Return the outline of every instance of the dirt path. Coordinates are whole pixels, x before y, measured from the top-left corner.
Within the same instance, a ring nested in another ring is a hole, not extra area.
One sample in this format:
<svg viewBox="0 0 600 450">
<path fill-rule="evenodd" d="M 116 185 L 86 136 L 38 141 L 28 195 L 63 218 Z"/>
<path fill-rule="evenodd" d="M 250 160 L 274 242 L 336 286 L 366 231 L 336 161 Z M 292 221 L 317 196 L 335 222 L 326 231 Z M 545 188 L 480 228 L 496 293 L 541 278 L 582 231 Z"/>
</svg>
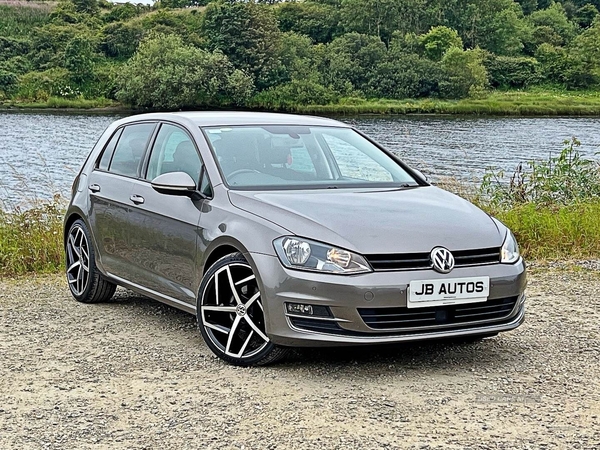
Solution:
<svg viewBox="0 0 600 450">
<path fill-rule="evenodd" d="M 600 449 L 600 274 L 596 272 L 539 271 L 531 275 L 526 325 L 515 331 L 475 344 L 435 344 L 338 350 L 302 350 L 277 366 L 254 369 L 233 368 L 213 357 L 197 332 L 194 317 L 121 290 L 113 303 L 82 306 L 71 299 L 61 276 L 0 281 L 0 449 L 135 449 L 264 448 L 281 449 L 332 448 L 509 449 L 515 448 Z"/>
</svg>

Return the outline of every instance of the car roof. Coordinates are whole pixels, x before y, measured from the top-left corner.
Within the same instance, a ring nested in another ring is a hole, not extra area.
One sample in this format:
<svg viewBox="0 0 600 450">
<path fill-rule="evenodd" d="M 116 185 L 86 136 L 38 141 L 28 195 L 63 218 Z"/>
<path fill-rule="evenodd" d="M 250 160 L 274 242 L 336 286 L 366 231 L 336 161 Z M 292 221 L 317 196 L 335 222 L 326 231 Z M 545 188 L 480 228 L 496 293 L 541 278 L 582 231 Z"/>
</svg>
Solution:
<svg viewBox="0 0 600 450">
<path fill-rule="evenodd" d="M 158 113 L 142 114 L 128 117 L 125 121 L 144 120 L 173 120 L 175 116 L 190 120 L 200 127 L 221 126 L 250 125 L 284 125 L 307 126 L 324 126 L 349 127 L 349 125 L 343 123 L 335 120 L 321 117 L 289 114 L 254 112 L 230 111 L 220 111 L 216 112 L 206 111 L 188 111 L 184 112 Z"/>
</svg>

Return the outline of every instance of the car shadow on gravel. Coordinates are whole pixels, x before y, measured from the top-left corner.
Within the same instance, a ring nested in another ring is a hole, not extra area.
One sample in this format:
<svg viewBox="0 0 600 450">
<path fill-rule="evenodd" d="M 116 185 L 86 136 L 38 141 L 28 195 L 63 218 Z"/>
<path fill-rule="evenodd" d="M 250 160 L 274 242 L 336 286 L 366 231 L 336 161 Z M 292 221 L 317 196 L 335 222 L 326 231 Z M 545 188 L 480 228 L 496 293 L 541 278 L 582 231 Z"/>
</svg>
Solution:
<svg viewBox="0 0 600 450">
<path fill-rule="evenodd" d="M 394 372 L 401 368 L 418 368 L 444 371 L 458 366 L 472 370 L 487 370 L 492 367 L 501 367 L 506 365 L 519 366 L 528 359 L 526 354 L 533 350 L 521 340 L 512 338 L 514 332 L 473 342 L 458 339 L 448 340 L 435 340 L 419 342 L 365 346 L 310 348 L 294 348 L 282 362 L 267 367 L 271 370 L 285 372 L 315 369 L 325 366 L 337 366 L 342 373 L 346 366 L 350 371 L 360 367 L 369 368 L 378 367 L 380 372 Z M 122 307 L 129 317 L 135 317 L 146 322 L 144 326 L 150 328 L 156 326 L 158 318 L 161 328 L 177 330 L 183 339 L 196 338 L 199 345 L 206 347 L 196 327 L 196 320 L 194 316 L 170 306 L 143 296 L 120 290 L 108 305 Z M 211 352 L 205 347 L 206 354 Z"/>
</svg>

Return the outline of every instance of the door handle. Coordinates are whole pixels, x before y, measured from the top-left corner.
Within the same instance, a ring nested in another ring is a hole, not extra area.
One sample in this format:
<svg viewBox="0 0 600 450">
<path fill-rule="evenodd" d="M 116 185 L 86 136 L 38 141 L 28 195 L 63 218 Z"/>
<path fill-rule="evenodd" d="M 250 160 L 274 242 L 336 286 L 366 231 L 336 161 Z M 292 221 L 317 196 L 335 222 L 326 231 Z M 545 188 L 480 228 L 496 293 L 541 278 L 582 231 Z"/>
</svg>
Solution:
<svg viewBox="0 0 600 450">
<path fill-rule="evenodd" d="M 98 184 L 92 184 L 88 186 L 88 188 L 91 192 L 95 193 L 100 192 L 101 188 Z"/>
<path fill-rule="evenodd" d="M 133 203 L 138 204 L 143 204 L 145 200 L 142 196 L 135 194 L 133 195 L 131 195 L 130 199 Z"/>
</svg>

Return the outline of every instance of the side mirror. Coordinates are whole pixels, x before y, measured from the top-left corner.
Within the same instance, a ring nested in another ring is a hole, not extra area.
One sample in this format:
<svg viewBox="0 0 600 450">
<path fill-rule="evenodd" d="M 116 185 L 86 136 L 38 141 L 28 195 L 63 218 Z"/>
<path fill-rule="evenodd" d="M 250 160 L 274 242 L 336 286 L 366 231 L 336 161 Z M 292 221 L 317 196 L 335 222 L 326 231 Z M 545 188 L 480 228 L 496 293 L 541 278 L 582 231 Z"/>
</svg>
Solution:
<svg viewBox="0 0 600 450">
<path fill-rule="evenodd" d="M 151 181 L 151 185 L 157 192 L 172 195 L 188 195 L 196 191 L 196 184 L 189 174 L 182 172 L 170 172 L 158 176 Z"/>
<path fill-rule="evenodd" d="M 411 168 L 413 172 L 415 172 L 422 180 L 427 182 L 428 180 L 426 176 L 420 171 L 416 169 L 412 168 Z"/>
</svg>

